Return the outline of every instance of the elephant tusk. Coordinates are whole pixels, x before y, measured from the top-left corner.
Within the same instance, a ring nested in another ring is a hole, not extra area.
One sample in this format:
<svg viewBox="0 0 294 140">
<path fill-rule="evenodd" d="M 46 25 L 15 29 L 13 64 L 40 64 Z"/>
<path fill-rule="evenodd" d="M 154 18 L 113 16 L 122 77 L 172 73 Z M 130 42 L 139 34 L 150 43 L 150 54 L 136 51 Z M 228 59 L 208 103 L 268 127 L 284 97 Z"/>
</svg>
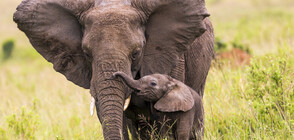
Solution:
<svg viewBox="0 0 294 140">
<path fill-rule="evenodd" d="M 90 107 L 90 113 L 92 117 L 94 113 L 95 104 L 95 100 L 92 96 L 91 98 Z M 131 97 L 132 96 L 129 96 L 125 101 L 124 108 L 124 112 L 128 107 L 130 103 Z"/>
<path fill-rule="evenodd" d="M 92 117 L 94 113 L 95 104 L 95 100 L 92 96 L 91 98 L 90 107 L 90 113 Z"/>
<path fill-rule="evenodd" d="M 127 109 L 130 103 L 131 99 L 131 95 L 125 100 L 124 107 L 124 111 Z"/>
</svg>

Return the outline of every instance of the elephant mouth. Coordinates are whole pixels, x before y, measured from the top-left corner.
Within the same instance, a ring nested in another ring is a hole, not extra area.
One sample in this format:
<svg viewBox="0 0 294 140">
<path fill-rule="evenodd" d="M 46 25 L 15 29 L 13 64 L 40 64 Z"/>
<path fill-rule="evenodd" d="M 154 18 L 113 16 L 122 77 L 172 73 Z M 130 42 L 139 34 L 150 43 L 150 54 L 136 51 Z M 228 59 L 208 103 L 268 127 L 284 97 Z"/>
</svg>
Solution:
<svg viewBox="0 0 294 140">
<path fill-rule="evenodd" d="M 138 96 L 143 96 L 147 94 L 145 93 L 143 93 L 139 91 L 136 91 L 136 92 Z"/>
<path fill-rule="evenodd" d="M 95 98 L 93 97 L 91 97 L 90 106 L 90 115 L 93 116 L 94 115 L 95 105 Z M 129 97 L 125 99 L 124 105 L 123 109 L 124 107 L 124 111 L 126 111 L 130 103 L 131 99 L 131 94 Z"/>
<path fill-rule="evenodd" d="M 131 92 L 130 92 L 126 93 L 126 95 L 127 97 L 124 102 L 123 111 L 126 111 L 130 104 L 132 96 L 131 98 Z M 91 97 L 90 106 L 90 115 L 93 116 L 94 114 L 95 107 L 95 103 L 96 101 L 94 97 Z M 137 72 L 132 72 L 132 76 L 138 79 L 139 79 L 138 76 L 139 78 L 139 73 Z M 141 90 L 139 89 L 133 89 L 133 92 L 137 93 L 141 93 Z M 110 78 L 111 80 L 115 79 L 115 76 L 114 76 Z M 143 93 L 142 95 L 144 95 Z"/>
</svg>

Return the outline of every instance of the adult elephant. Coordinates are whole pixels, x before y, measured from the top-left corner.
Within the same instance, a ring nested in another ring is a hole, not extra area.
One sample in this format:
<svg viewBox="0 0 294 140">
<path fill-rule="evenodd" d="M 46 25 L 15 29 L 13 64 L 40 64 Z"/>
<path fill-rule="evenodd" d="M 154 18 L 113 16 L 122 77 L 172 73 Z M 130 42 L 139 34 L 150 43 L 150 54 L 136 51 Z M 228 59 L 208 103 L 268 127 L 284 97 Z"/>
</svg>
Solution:
<svg viewBox="0 0 294 140">
<path fill-rule="evenodd" d="M 117 71 L 122 71 L 135 78 L 139 78 L 145 75 L 156 73 L 168 74 L 184 82 L 202 95 L 213 52 L 213 46 L 214 38 L 212 29 L 205 6 L 205 0 L 87 0 L 24 0 L 18 7 L 14 15 L 14 21 L 18 24 L 18 28 L 26 34 L 34 48 L 47 60 L 52 63 L 55 70 L 61 73 L 70 81 L 84 88 L 89 89 L 96 102 L 97 113 L 103 128 L 103 134 L 105 139 L 121 139 L 124 133 L 127 140 L 127 134 L 123 126 L 125 122 L 123 110 L 124 100 L 130 91 L 120 80 L 116 80 L 112 78 L 112 74 Z M 131 101 L 131 105 L 125 114 L 129 118 L 133 120 L 132 125 L 128 124 L 131 130 L 138 128 L 137 117 L 134 113 L 142 113 L 148 116 L 148 104 L 134 96 Z"/>
</svg>

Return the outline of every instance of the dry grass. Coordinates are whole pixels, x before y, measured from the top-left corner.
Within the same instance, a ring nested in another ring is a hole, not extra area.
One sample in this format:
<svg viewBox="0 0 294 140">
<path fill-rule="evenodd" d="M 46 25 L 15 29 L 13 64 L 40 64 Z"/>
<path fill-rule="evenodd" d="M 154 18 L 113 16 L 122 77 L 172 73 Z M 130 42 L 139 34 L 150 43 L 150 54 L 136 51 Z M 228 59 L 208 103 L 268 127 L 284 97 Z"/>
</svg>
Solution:
<svg viewBox="0 0 294 140">
<path fill-rule="evenodd" d="M 85 90 L 69 82 L 60 74 L 54 71 L 51 64 L 45 61 L 30 45 L 27 38 L 16 27 L 12 20 L 12 14 L 21 0 L 15 0 L 0 1 L 0 8 L 2 9 L 0 21 L 0 43 L 12 37 L 16 42 L 16 46 L 12 58 L 4 62 L 0 60 L 0 139 L 28 139 L 25 135 L 16 133 L 16 129 L 17 124 L 28 124 L 25 122 L 32 122 L 28 131 L 35 139 L 102 139 L 102 131 L 97 117 L 90 117 L 89 110 L 90 95 L 88 90 Z M 278 48 L 286 47 L 293 48 L 294 44 L 294 2 L 291 0 L 252 0 L 245 1 L 237 0 L 208 0 L 208 6 L 215 29 L 216 36 L 227 42 L 237 42 L 245 45 L 251 48 L 255 56 L 261 56 L 270 52 L 276 54 Z M 204 104 L 206 112 L 206 126 L 205 137 L 208 139 L 245 139 L 246 134 L 251 134 L 251 139 L 273 139 L 267 133 L 267 131 L 257 131 L 253 133 L 244 129 L 247 124 L 243 122 L 254 117 L 249 102 L 243 99 L 239 96 L 240 90 L 244 90 L 246 84 L 246 80 L 245 68 L 232 69 L 228 64 L 220 69 L 218 66 L 213 66 L 209 74 L 204 99 Z M 21 114 L 23 106 L 25 109 L 24 116 L 31 116 L 29 120 L 25 120 Z M 277 132 L 276 135 L 285 135 L 281 132 Z M 12 117 L 15 121 L 10 121 Z M 9 127 L 9 122 L 13 124 Z"/>
</svg>

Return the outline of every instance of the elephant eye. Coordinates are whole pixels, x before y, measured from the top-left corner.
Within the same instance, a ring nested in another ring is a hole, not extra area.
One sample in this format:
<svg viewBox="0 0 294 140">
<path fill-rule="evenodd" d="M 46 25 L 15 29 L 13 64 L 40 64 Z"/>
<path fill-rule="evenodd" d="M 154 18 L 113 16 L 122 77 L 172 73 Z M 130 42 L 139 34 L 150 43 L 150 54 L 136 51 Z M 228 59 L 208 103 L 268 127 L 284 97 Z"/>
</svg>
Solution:
<svg viewBox="0 0 294 140">
<path fill-rule="evenodd" d="M 88 51 L 85 50 L 83 51 L 86 58 L 91 61 L 91 56 L 88 52 Z"/>
<path fill-rule="evenodd" d="M 90 58 L 90 55 L 86 52 L 84 52 L 84 55 L 88 58 Z"/>
<path fill-rule="evenodd" d="M 158 84 L 154 81 L 153 81 L 149 84 L 152 86 L 156 86 Z"/>
<path fill-rule="evenodd" d="M 139 56 L 141 51 L 138 47 L 138 49 L 135 49 L 132 54 L 131 58 L 133 59 L 131 60 L 136 60 Z"/>
</svg>

